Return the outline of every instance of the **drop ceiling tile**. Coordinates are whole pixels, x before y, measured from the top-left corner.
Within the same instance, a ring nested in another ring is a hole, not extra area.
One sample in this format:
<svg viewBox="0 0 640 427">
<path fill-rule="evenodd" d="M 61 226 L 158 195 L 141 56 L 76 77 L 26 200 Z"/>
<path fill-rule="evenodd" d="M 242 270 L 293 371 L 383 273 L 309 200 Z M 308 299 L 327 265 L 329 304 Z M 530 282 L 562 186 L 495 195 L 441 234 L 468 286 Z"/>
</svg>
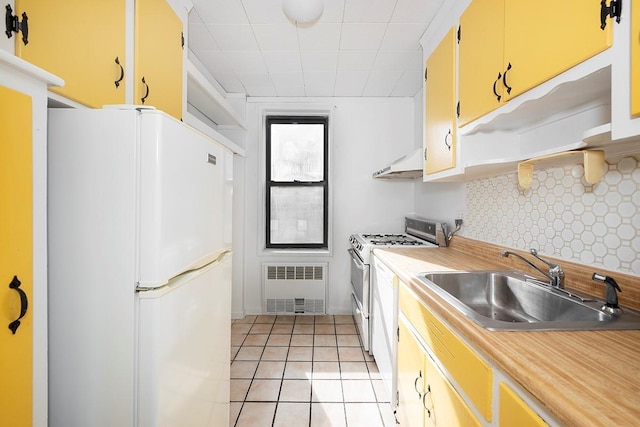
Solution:
<svg viewBox="0 0 640 427">
<path fill-rule="evenodd" d="M 248 20 L 243 6 L 240 1 L 218 0 L 193 0 L 194 8 L 204 24 L 248 24 Z"/>
<path fill-rule="evenodd" d="M 385 23 L 390 21 L 397 0 L 349 0 L 345 2 L 344 18 L 344 22 L 353 23 Z"/>
<path fill-rule="evenodd" d="M 230 51 L 228 52 L 224 52 L 229 64 L 239 75 L 245 73 L 267 73 L 267 69 L 260 51 Z"/>
<path fill-rule="evenodd" d="M 335 87 L 334 92 L 335 96 L 361 96 L 367 81 L 368 74 L 368 70 L 357 71 L 343 70 L 344 71 L 338 70 L 336 77 Z"/>
<path fill-rule="evenodd" d="M 415 23 L 391 23 L 387 26 L 380 48 L 382 50 L 391 50 L 395 49 L 406 50 L 418 50 L 422 48 L 419 41 L 425 30 L 427 24 Z"/>
<path fill-rule="evenodd" d="M 344 11 L 345 0 L 326 0 L 324 3 L 324 7 L 323 12 L 318 21 L 318 23 L 342 23 Z"/>
<path fill-rule="evenodd" d="M 242 93 L 246 92 L 246 88 L 244 86 L 238 78 L 235 73 L 215 73 L 213 75 L 216 80 L 223 88 L 227 93 Z"/>
<path fill-rule="evenodd" d="M 342 24 L 336 23 L 317 23 L 311 26 L 298 26 L 298 35 L 301 50 L 336 50 L 339 48 L 341 31 Z"/>
<path fill-rule="evenodd" d="M 306 96 L 333 96 L 334 92 L 336 74 L 333 72 L 305 72 L 304 74 L 305 84 L 305 92 Z"/>
<path fill-rule="evenodd" d="M 366 23 L 353 23 L 349 24 L 345 23 L 342 27 L 342 31 L 340 45 L 340 50 L 377 50 L 379 47 L 384 35 L 386 24 Z"/>
<path fill-rule="evenodd" d="M 422 71 L 410 70 L 405 70 L 405 71 L 397 83 L 391 95 L 393 96 L 406 97 L 411 97 L 415 96 L 418 92 L 422 90 L 423 82 L 423 75 Z"/>
<path fill-rule="evenodd" d="M 188 15 L 188 21 L 189 25 L 193 24 L 194 23 L 202 24 L 203 22 L 200 16 L 196 10 L 195 8 L 192 8 Z"/>
<path fill-rule="evenodd" d="M 207 28 L 220 48 L 225 51 L 239 50 L 252 51 L 257 51 L 259 48 L 250 25 L 216 25 L 207 25 Z"/>
<path fill-rule="evenodd" d="M 363 92 L 363 96 L 382 96 L 386 97 L 390 96 L 398 81 L 403 73 L 403 70 L 391 70 L 377 71 L 373 70 L 369 75 L 366 85 Z"/>
<path fill-rule="evenodd" d="M 295 26 L 288 24 L 256 24 L 252 26 L 255 37 L 261 50 L 298 50 L 298 36 Z"/>
<path fill-rule="evenodd" d="M 211 35 L 204 24 L 200 23 L 190 23 L 188 33 L 188 46 L 193 50 L 219 50 L 219 48 Z"/>
<path fill-rule="evenodd" d="M 382 50 L 377 53 L 373 67 L 374 70 L 389 70 L 393 69 L 396 70 L 413 69 L 418 70 L 422 69 L 422 52 L 413 50 L 400 50 L 382 51 Z"/>
<path fill-rule="evenodd" d="M 300 52 L 301 54 L 302 66 L 305 73 L 306 74 L 310 72 L 326 72 L 335 74 L 335 72 L 338 62 L 338 51 L 308 51 L 304 50 Z"/>
<path fill-rule="evenodd" d="M 338 69 L 342 71 L 369 70 L 376 60 L 376 51 L 340 51 L 338 55 Z"/>
<path fill-rule="evenodd" d="M 258 97 L 273 97 L 278 96 L 273 85 L 263 85 L 249 86 L 245 85 L 248 94 L 252 94 L 249 96 Z"/>
<path fill-rule="evenodd" d="M 291 24 L 287 18 L 282 8 L 282 0 L 241 0 L 250 22 L 253 24 L 286 24 L 294 26 L 294 24 Z"/>
<path fill-rule="evenodd" d="M 237 73 L 239 78 L 244 85 L 251 86 L 261 86 L 272 85 L 270 75 L 266 72 L 261 73 L 257 72 L 247 72 L 243 73 Z"/>
<path fill-rule="evenodd" d="M 225 53 L 220 51 L 214 51 L 200 50 L 197 52 L 193 52 L 200 61 L 210 72 L 214 76 L 218 73 L 227 74 L 231 74 L 235 73 Z"/>
<path fill-rule="evenodd" d="M 292 51 L 263 51 L 262 55 L 268 70 L 270 74 L 279 73 L 302 73 L 302 67 L 299 50 L 294 50 Z"/>
<path fill-rule="evenodd" d="M 302 73 L 271 73 L 271 79 L 275 88 L 276 92 L 278 96 L 305 96 L 305 87 Z"/>
<path fill-rule="evenodd" d="M 427 24 L 431 22 L 433 18 L 442 4 L 444 0 L 398 0 L 391 19 L 391 22 L 398 23 L 423 23 Z"/>
</svg>

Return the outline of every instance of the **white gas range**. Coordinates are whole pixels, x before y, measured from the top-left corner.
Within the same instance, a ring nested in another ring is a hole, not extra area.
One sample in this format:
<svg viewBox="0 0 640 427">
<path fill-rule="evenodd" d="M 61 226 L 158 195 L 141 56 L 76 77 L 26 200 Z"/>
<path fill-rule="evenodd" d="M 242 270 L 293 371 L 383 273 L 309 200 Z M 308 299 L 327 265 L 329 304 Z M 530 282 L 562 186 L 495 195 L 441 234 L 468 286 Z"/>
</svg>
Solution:
<svg viewBox="0 0 640 427">
<path fill-rule="evenodd" d="M 370 233 L 353 234 L 349 238 L 351 246 L 349 250 L 351 257 L 351 269 L 352 301 L 353 311 L 365 349 L 370 350 L 369 341 L 370 337 L 369 330 L 369 319 L 371 299 L 370 269 L 372 249 L 379 248 L 408 247 L 413 248 L 434 248 L 444 245 L 446 233 L 446 224 L 413 216 L 415 217 L 405 217 L 405 233 L 384 234 Z"/>
<path fill-rule="evenodd" d="M 371 255 L 372 251 L 377 248 L 414 248 L 418 249 L 435 248 L 445 245 L 447 233 L 446 224 L 417 217 L 405 217 L 405 233 L 379 234 L 367 233 L 351 235 L 349 239 L 351 246 L 349 250 L 351 260 L 352 311 L 365 349 L 374 356 L 392 404 L 395 405 L 396 364 L 397 342 L 393 339 L 396 335 L 398 310 L 397 305 L 397 287 L 393 286 L 393 273 L 381 262 L 376 263 Z"/>
</svg>

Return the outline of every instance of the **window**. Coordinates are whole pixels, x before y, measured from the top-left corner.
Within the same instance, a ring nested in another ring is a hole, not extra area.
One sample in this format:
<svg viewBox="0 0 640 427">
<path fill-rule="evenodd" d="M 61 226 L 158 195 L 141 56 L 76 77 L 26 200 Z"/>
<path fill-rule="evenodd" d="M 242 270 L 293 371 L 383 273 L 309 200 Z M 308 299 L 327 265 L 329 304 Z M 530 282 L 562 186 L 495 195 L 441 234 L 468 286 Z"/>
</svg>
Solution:
<svg viewBox="0 0 640 427">
<path fill-rule="evenodd" d="M 326 249 L 328 245 L 328 117 L 316 116 L 267 116 L 266 121 L 266 248 L 295 248 Z"/>
</svg>

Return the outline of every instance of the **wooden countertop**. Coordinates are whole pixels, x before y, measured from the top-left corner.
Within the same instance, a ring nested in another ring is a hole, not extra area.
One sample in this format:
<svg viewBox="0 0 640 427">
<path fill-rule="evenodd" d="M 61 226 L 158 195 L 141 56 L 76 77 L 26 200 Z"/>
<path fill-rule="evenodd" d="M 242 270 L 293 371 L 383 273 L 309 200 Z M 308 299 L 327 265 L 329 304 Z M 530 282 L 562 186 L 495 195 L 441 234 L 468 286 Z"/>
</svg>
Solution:
<svg viewBox="0 0 640 427">
<path fill-rule="evenodd" d="M 640 330 L 628 331 L 555 331 L 533 332 L 499 332 L 486 330 L 466 318 L 434 293 L 427 290 L 424 302 L 450 324 L 459 334 L 467 339 L 479 352 L 513 379 L 538 400 L 561 422 L 569 426 L 640 426 Z M 427 271 L 501 269 L 507 268 L 497 255 L 495 262 L 489 257 L 475 257 L 465 248 L 413 249 L 375 249 L 374 254 L 383 261 L 405 282 L 417 281 L 412 274 Z M 518 269 L 527 271 L 523 263 Z"/>
</svg>

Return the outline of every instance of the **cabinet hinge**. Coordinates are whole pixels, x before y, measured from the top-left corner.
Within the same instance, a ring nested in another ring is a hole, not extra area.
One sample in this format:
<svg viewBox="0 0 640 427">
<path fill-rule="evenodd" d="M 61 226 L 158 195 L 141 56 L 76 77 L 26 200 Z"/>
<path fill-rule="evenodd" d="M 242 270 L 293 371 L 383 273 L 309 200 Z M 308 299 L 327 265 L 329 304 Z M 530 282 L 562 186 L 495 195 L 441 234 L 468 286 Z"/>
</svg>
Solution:
<svg viewBox="0 0 640 427">
<path fill-rule="evenodd" d="M 457 40 L 458 44 L 460 43 L 461 35 L 461 26 L 459 26 L 457 32 Z"/>
<path fill-rule="evenodd" d="M 460 101 L 458 101 L 457 104 L 456 109 L 456 113 L 458 119 L 460 116 Z"/>
<path fill-rule="evenodd" d="M 400 336 L 399 326 L 397 329 L 397 339 L 398 343 L 400 339 L 399 334 Z"/>
<path fill-rule="evenodd" d="M 426 67 L 425 66 L 424 80 L 426 81 L 427 79 L 428 71 Z"/>
<path fill-rule="evenodd" d="M 616 18 L 616 22 L 620 23 L 621 18 L 622 0 L 611 0 L 609 6 L 606 5 L 606 0 L 601 0 L 601 5 L 600 18 L 601 24 L 600 29 L 604 30 L 606 26 L 606 20 L 608 17 L 612 18 Z"/>
<path fill-rule="evenodd" d="M 181 45 L 182 49 L 184 49 L 185 41 L 184 34 L 185 33 L 181 32 Z"/>
<path fill-rule="evenodd" d="M 22 14 L 22 22 L 17 15 L 13 15 L 13 11 L 10 5 L 8 3 L 6 6 L 5 21 L 5 33 L 8 38 L 12 38 L 12 33 L 16 33 L 22 32 L 22 40 L 25 46 L 28 44 L 28 17 L 25 11 Z"/>
<path fill-rule="evenodd" d="M 426 162 L 427 158 L 427 149 L 425 146 L 424 151 L 424 159 Z M 398 340 L 399 338 L 399 333 L 398 335 Z"/>
</svg>

